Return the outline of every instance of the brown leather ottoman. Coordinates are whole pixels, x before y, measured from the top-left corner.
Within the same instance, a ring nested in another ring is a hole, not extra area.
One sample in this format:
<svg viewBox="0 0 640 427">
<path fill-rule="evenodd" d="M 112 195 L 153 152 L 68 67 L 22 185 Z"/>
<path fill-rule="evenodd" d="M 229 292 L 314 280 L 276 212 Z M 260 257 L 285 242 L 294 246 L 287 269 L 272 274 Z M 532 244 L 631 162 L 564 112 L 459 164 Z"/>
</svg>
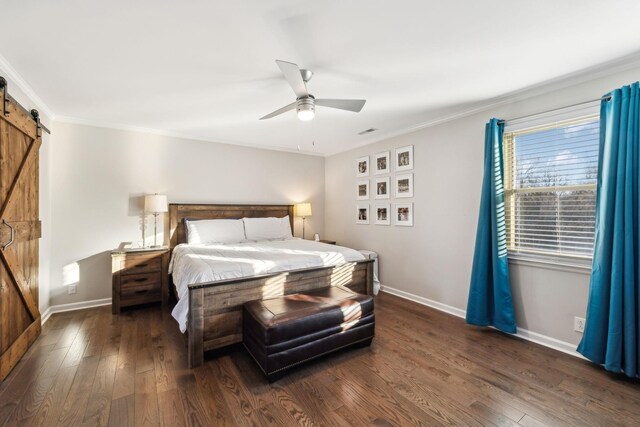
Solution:
<svg viewBox="0 0 640 427">
<path fill-rule="evenodd" d="M 269 380 L 272 381 L 282 376 L 284 370 L 328 353 L 356 344 L 369 345 L 374 337 L 375 325 L 373 297 L 355 293 L 341 285 L 264 300 L 258 300 L 245 303 L 243 309 L 243 343 Z"/>
</svg>

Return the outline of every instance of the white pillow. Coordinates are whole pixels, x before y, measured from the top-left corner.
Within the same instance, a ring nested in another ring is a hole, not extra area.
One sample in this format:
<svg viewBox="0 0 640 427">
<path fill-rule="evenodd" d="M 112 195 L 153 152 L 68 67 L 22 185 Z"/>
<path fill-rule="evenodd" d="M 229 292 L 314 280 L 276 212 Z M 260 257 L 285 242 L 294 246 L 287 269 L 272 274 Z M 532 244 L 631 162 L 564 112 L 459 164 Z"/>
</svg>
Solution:
<svg viewBox="0 0 640 427">
<path fill-rule="evenodd" d="M 242 220 L 236 219 L 222 219 L 200 220 L 190 220 L 186 219 L 185 224 L 187 235 L 187 240 L 189 244 L 202 244 L 225 243 L 238 243 L 245 240 L 244 224 Z"/>
<path fill-rule="evenodd" d="M 268 217 L 270 218 L 243 218 L 245 230 L 246 238 L 250 240 L 262 240 L 285 239 L 289 239 L 293 238 L 288 215 L 282 218 Z"/>
</svg>

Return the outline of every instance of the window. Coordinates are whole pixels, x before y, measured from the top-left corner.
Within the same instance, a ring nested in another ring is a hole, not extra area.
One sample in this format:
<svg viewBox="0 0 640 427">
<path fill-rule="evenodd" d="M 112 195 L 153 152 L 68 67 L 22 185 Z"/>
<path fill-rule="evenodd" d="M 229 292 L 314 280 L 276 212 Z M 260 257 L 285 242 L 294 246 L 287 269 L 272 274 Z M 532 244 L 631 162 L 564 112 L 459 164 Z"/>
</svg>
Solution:
<svg viewBox="0 0 640 427">
<path fill-rule="evenodd" d="M 577 119 L 524 129 L 504 132 L 505 203 L 506 213 L 507 247 L 511 255 L 536 255 L 544 257 L 591 259 L 593 250 L 595 219 L 596 186 L 599 148 L 599 116 L 595 114 Z"/>
</svg>

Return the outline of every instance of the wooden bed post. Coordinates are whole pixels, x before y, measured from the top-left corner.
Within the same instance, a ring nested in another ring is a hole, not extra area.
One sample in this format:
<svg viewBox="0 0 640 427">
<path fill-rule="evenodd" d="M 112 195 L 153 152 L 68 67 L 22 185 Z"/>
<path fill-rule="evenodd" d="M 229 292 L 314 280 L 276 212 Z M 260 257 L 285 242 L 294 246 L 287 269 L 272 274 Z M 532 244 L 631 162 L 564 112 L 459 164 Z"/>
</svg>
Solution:
<svg viewBox="0 0 640 427">
<path fill-rule="evenodd" d="M 204 309 L 203 305 L 204 297 L 204 288 L 189 289 L 189 303 L 190 317 L 188 325 L 188 350 L 189 368 L 193 368 L 202 365 L 204 358 Z"/>
<path fill-rule="evenodd" d="M 372 262 L 367 264 L 366 271 L 366 294 L 372 296 L 374 295 L 374 276 L 373 267 L 374 263 Z"/>
</svg>

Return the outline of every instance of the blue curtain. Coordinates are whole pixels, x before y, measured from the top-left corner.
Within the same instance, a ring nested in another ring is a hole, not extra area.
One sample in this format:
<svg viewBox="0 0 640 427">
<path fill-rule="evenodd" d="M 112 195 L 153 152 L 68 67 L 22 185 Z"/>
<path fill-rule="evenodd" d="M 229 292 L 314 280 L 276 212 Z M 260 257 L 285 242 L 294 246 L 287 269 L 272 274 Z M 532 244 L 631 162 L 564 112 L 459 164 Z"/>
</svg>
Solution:
<svg viewBox="0 0 640 427">
<path fill-rule="evenodd" d="M 593 362 L 604 365 L 607 370 L 625 374 L 630 377 L 637 377 L 640 366 L 639 312 L 640 308 L 639 275 L 639 213 L 638 208 L 639 188 L 638 184 L 639 156 L 639 83 L 612 91 L 610 99 L 601 101 L 599 165 L 597 187 L 595 240 L 588 308 L 584 336 L 577 350 Z"/>
<path fill-rule="evenodd" d="M 484 171 L 480 209 L 466 318 L 467 323 L 480 326 L 493 326 L 502 331 L 509 333 L 516 333 L 516 326 L 509 279 L 506 240 L 503 176 L 503 140 L 504 122 L 494 118 L 486 124 L 485 133 Z"/>
</svg>

